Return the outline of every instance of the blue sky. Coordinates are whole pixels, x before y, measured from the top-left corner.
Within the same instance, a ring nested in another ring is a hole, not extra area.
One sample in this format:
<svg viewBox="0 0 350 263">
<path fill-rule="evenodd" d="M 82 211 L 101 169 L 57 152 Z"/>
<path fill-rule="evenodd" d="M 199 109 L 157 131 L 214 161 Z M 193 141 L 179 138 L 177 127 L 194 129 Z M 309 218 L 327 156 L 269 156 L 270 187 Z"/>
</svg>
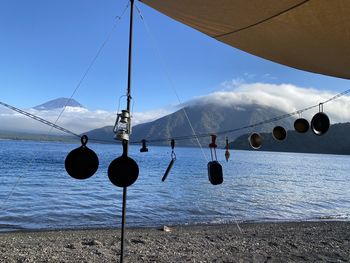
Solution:
<svg viewBox="0 0 350 263">
<path fill-rule="evenodd" d="M 1 100 L 21 108 L 28 108 L 58 97 L 70 97 L 78 82 L 117 20 L 115 17 L 121 14 L 128 2 L 127 0 L 73 0 L 48 1 L 44 0 L 1 0 L 0 5 L 0 76 Z M 300 87 L 339 92 L 349 88 L 348 81 L 292 69 L 248 54 L 228 46 L 181 24 L 136 1 L 136 6 L 139 7 L 150 30 L 151 37 L 135 9 L 135 20 L 132 88 L 133 86 L 134 111 L 141 112 L 165 107 L 179 103 L 172 88 L 174 87 L 182 102 L 223 89 L 222 83 L 237 79 L 250 83 L 291 84 Z M 91 110 L 102 109 L 108 111 L 117 111 L 119 97 L 125 94 L 127 73 L 128 23 L 129 11 L 117 25 L 104 49 L 74 97 L 78 101 Z"/>
</svg>

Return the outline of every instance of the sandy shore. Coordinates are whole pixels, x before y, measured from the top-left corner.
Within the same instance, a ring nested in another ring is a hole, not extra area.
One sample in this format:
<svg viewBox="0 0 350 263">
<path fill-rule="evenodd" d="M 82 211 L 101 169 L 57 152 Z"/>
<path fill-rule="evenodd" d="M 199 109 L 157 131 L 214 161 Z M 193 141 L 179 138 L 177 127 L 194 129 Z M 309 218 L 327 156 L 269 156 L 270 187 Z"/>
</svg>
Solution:
<svg viewBox="0 0 350 263">
<path fill-rule="evenodd" d="M 125 262 L 305 262 L 350 262 L 350 222 L 299 222 L 295 223 L 273 223 L 241 224 L 240 229 L 235 225 L 193 226 L 177 227 L 171 227 L 171 233 L 152 228 L 127 229 L 126 242 L 126 253 Z M 0 262 L 119 262 L 120 229 L 105 230 L 77 230 L 61 231 L 0 233 Z"/>
</svg>

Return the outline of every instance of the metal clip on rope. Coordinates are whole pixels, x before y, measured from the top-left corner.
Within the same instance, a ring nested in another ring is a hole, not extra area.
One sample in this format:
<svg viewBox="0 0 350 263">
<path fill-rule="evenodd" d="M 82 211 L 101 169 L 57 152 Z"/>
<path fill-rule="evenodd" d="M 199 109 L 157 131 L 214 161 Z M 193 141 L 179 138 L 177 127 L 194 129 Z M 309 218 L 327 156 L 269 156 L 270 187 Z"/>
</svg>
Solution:
<svg viewBox="0 0 350 263">
<path fill-rule="evenodd" d="M 171 141 L 171 146 L 172 150 L 171 155 L 171 160 L 163 176 L 162 181 L 164 182 L 166 179 L 176 159 L 176 155 L 174 151 L 175 144 L 175 140 L 173 138 Z"/>
</svg>

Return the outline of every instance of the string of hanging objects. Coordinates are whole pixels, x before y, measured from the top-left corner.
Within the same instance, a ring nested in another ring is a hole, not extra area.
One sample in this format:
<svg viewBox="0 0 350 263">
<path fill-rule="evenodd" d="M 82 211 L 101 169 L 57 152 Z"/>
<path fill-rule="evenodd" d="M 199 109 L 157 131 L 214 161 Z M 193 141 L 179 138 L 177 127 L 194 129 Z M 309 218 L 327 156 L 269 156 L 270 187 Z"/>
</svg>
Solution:
<svg viewBox="0 0 350 263">
<path fill-rule="evenodd" d="M 216 131 L 215 134 L 220 135 L 236 132 L 241 130 L 254 128 L 265 124 L 272 123 L 297 115 L 300 115 L 294 122 L 294 129 L 299 133 L 306 133 L 311 126 L 311 129 L 314 134 L 320 136 L 326 133 L 330 124 L 328 116 L 323 111 L 323 105 L 350 93 L 350 88 L 318 104 L 314 105 L 288 113 L 248 125 L 228 130 Z M 148 152 L 147 144 L 153 143 L 166 142 L 173 140 L 179 141 L 200 138 L 209 137 L 213 132 L 208 133 L 204 133 L 193 135 L 176 136 L 172 137 L 149 139 L 150 140 L 143 139 L 140 141 L 130 141 L 129 144 L 141 144 L 142 146 L 139 152 Z M 116 123 L 113 130 L 120 139 L 128 138 L 128 134 L 131 130 L 131 125 L 129 124 L 130 114 L 127 110 L 122 110 L 121 113 L 118 113 Z M 0 105 L 8 108 L 28 117 L 61 131 L 79 138 L 80 140 L 82 136 L 67 129 L 35 115 L 0 101 Z M 276 126 L 272 131 L 273 137 L 277 140 L 284 140 L 286 137 L 286 132 L 284 128 L 280 126 Z M 318 107 L 319 111 L 314 116 L 311 121 L 310 125 L 307 119 L 301 117 L 302 113 Z M 250 136 L 252 142 L 257 141 L 257 144 L 252 144 L 252 148 L 257 149 L 256 145 L 261 144 L 262 140 L 261 136 L 254 131 Z M 110 143 L 114 141 L 93 138 L 89 138 L 90 141 L 93 141 L 105 143 Z M 225 148 L 227 148 L 227 144 L 226 142 Z"/>
<path fill-rule="evenodd" d="M 310 128 L 315 135 L 320 136 L 326 133 L 330 126 L 330 122 L 327 114 L 323 112 L 323 105 L 337 99 L 349 93 L 350 93 L 350 88 L 328 99 L 321 103 L 314 105 L 292 112 L 274 117 L 263 121 L 240 127 L 228 130 L 219 131 L 215 132 L 216 135 L 220 135 L 227 134 L 246 129 L 254 128 L 264 124 L 273 123 L 283 119 L 291 117 L 295 115 L 300 115 L 294 122 L 294 128 L 297 133 L 306 133 Z M 203 133 L 194 135 L 176 136 L 169 138 L 158 138 L 149 140 L 143 139 L 140 141 L 130 141 L 130 144 L 141 144 L 142 146 L 139 152 L 148 152 L 147 144 L 152 143 L 187 140 L 197 138 L 202 138 L 211 136 L 213 133 Z M 44 124 L 66 133 L 74 136 L 82 140 L 82 136 L 63 127 L 53 123 L 40 117 L 0 101 L 0 105 L 1 105 Z M 115 131 L 117 137 L 121 139 L 128 138 L 128 134 L 131 130 L 131 127 L 129 123 L 130 115 L 127 111 L 123 110 L 117 114 L 117 120 L 113 130 Z M 259 149 L 262 143 L 262 138 L 259 133 L 253 132 L 248 138 L 250 145 L 253 149 Z M 286 130 L 281 126 L 277 126 L 273 129 L 272 134 L 273 138 L 279 141 L 283 141 L 287 136 Z M 311 123 L 301 116 L 303 112 L 308 111 L 318 106 L 319 110 L 311 119 Z M 225 157 L 228 161 L 229 155 L 228 139 L 226 136 L 225 145 Z M 89 140 L 104 143 L 110 143 L 114 141 L 93 138 L 89 138 Z"/>
<path fill-rule="evenodd" d="M 220 131 L 215 134 L 203 134 L 195 135 L 198 137 L 211 136 L 211 142 L 209 145 L 212 159 L 208 164 L 208 175 L 209 181 L 213 184 L 221 184 L 223 180 L 222 168 L 217 160 L 216 151 L 216 135 L 254 127 L 264 124 L 274 122 L 294 115 L 299 113 L 299 118 L 294 121 L 294 128 L 297 133 L 306 133 L 310 128 L 315 135 L 320 136 L 324 134 L 328 131 L 330 124 L 329 118 L 323 111 L 323 105 L 340 97 L 350 93 L 350 89 L 332 97 L 324 102 L 297 111 L 282 115 L 256 123 L 227 131 Z M 86 135 L 81 136 L 71 131 L 60 126 L 35 115 L 19 109 L 1 101 L 0 104 L 17 112 L 58 130 L 80 138 L 81 142 L 81 146 L 71 151 L 67 156 L 65 163 L 65 167 L 68 174 L 74 178 L 79 179 L 86 179 L 90 177 L 97 171 L 99 163 L 97 155 L 92 150 L 87 147 L 88 139 Z M 119 157 L 112 161 L 108 169 L 108 175 L 111 182 L 118 187 L 127 187 L 133 184 L 138 178 L 139 170 L 137 163 L 131 158 L 127 156 L 127 144 L 131 130 L 131 117 L 128 110 L 122 110 L 117 116 L 116 122 L 113 130 L 116 134 L 115 138 L 122 141 L 123 149 L 123 154 Z M 148 152 L 147 143 L 150 142 L 171 141 L 171 145 L 172 151 L 171 156 L 171 160 L 162 178 L 163 183 L 165 181 L 176 159 L 174 150 L 175 144 L 175 140 L 187 140 L 194 137 L 194 135 L 187 136 L 175 137 L 171 139 L 141 140 L 142 146 L 139 152 Z M 260 149 L 262 145 L 263 139 L 259 133 L 253 132 L 248 139 L 250 146 L 254 149 Z M 278 141 L 282 141 L 286 139 L 287 133 L 285 129 L 281 126 L 275 126 L 272 132 L 273 138 Z M 315 108 L 319 108 L 319 112 L 315 114 L 311 120 L 311 125 L 306 119 L 301 117 L 302 112 Z M 229 149 L 228 137 L 225 138 L 225 157 L 227 162 L 230 156 Z M 111 142 L 106 140 L 91 139 L 102 142 Z"/>
</svg>

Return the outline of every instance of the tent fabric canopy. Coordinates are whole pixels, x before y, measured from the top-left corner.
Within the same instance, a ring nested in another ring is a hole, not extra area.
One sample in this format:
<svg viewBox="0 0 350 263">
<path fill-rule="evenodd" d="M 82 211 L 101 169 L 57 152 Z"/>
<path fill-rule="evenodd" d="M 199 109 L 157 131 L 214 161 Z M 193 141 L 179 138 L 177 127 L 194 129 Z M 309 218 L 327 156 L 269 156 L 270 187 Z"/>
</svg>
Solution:
<svg viewBox="0 0 350 263">
<path fill-rule="evenodd" d="M 214 0 L 141 0 L 142 2 L 172 18 L 229 45 L 260 57 L 295 68 L 307 71 L 341 78 L 350 79 L 350 0 Z"/>
</svg>

